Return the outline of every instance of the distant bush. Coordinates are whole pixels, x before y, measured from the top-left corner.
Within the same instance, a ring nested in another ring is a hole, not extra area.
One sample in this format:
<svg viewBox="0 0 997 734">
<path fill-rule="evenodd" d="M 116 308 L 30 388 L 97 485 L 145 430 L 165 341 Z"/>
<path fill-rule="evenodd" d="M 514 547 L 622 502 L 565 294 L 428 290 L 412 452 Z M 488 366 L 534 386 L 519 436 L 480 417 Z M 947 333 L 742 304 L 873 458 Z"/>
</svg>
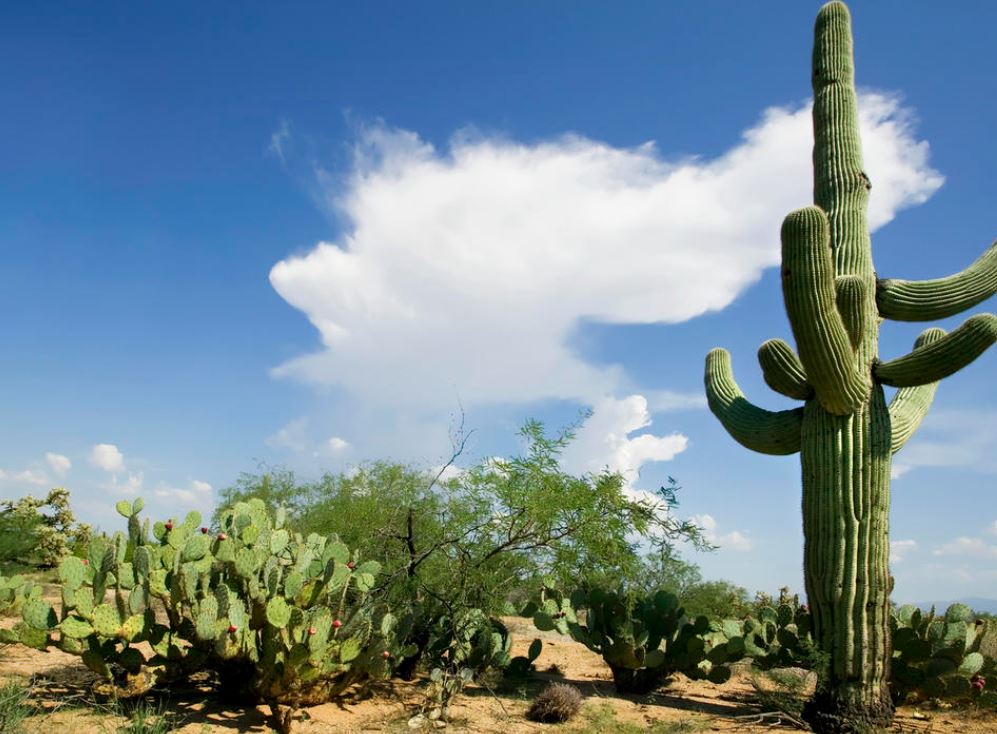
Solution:
<svg viewBox="0 0 997 734">
<path fill-rule="evenodd" d="M 85 547 L 93 533 L 88 525 L 77 522 L 69 506 L 69 492 L 63 488 L 56 488 L 51 490 L 45 498 L 36 498 L 30 495 L 16 500 L 0 500 L 0 570 L 7 572 L 37 568 L 54 568 L 64 556 Z"/>
</svg>

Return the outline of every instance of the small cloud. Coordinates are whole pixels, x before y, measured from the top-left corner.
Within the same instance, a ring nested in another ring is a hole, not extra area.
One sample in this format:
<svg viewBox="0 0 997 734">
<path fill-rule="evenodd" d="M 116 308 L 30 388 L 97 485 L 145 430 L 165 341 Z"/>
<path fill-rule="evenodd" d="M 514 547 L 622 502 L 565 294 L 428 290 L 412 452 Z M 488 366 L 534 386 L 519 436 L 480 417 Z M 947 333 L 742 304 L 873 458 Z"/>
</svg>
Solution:
<svg viewBox="0 0 997 734">
<path fill-rule="evenodd" d="M 438 482 L 446 482 L 451 479 L 459 478 L 465 475 L 465 470 L 451 463 L 445 466 L 432 467 L 431 473 L 434 477 L 438 475 Z"/>
<path fill-rule="evenodd" d="M 108 472 L 117 473 L 124 470 L 124 458 L 122 454 L 116 446 L 112 444 L 97 444 L 92 448 L 90 460 L 92 464 Z"/>
<path fill-rule="evenodd" d="M 997 558 L 997 545 L 990 544 L 979 538 L 962 536 L 935 549 L 932 553 L 937 556 L 952 555 L 966 555 L 981 558 Z"/>
<path fill-rule="evenodd" d="M 212 488 L 211 484 L 207 482 L 198 480 L 193 480 L 191 483 L 191 489 L 199 493 L 207 493 L 211 492 Z"/>
<path fill-rule="evenodd" d="M 890 542 L 890 563 L 898 563 L 903 561 L 909 553 L 917 549 L 917 543 L 913 540 L 898 540 Z"/>
<path fill-rule="evenodd" d="M 307 421 L 304 417 L 290 422 L 273 434 L 265 439 L 265 443 L 272 448 L 281 448 L 288 449 L 295 452 L 304 452 L 307 447 L 306 434 Z"/>
<path fill-rule="evenodd" d="M 327 449 L 333 454 L 341 454 L 346 452 L 351 448 L 351 444 L 347 441 L 334 435 L 333 437 L 329 438 L 326 444 Z"/>
<path fill-rule="evenodd" d="M 45 458 L 50 468 L 59 478 L 64 477 L 72 466 L 70 459 L 63 455 L 52 452 L 47 452 Z"/>
<path fill-rule="evenodd" d="M 111 482 L 98 485 L 103 489 L 116 494 L 133 495 L 137 495 L 143 490 L 144 478 L 143 472 L 131 473 L 129 471 L 127 480 L 120 483 L 115 475 Z"/>
<path fill-rule="evenodd" d="M 646 398 L 641 395 L 632 395 L 622 399 L 605 396 L 596 401 L 590 415 L 576 432 L 575 437 L 562 454 L 562 465 L 570 474 L 597 473 L 605 469 L 622 474 L 630 486 L 636 480 L 643 465 L 649 462 L 669 461 L 687 448 L 689 438 L 677 432 L 663 437 L 645 433 L 631 438 L 630 434 L 649 427 L 652 423 Z"/>
<path fill-rule="evenodd" d="M 285 162 L 285 146 L 290 138 L 290 123 L 285 119 L 280 122 L 279 128 L 271 134 L 270 143 L 268 147 L 268 152 L 282 162 Z"/>
<path fill-rule="evenodd" d="M 21 484 L 27 484 L 35 486 L 43 486 L 49 483 L 49 478 L 42 472 L 29 469 L 17 472 L 11 472 L 0 470 L 0 481 Z"/>
<path fill-rule="evenodd" d="M 714 517 L 708 514 L 691 516 L 690 520 L 700 527 L 703 535 L 706 540 L 724 550 L 747 551 L 752 549 L 753 541 L 742 532 L 735 530 L 722 535 L 718 531 L 718 524 Z"/>
<path fill-rule="evenodd" d="M 666 390 L 659 390 L 648 393 L 648 407 L 653 412 L 669 412 L 705 408 L 708 404 L 704 393 L 682 393 Z"/>
</svg>

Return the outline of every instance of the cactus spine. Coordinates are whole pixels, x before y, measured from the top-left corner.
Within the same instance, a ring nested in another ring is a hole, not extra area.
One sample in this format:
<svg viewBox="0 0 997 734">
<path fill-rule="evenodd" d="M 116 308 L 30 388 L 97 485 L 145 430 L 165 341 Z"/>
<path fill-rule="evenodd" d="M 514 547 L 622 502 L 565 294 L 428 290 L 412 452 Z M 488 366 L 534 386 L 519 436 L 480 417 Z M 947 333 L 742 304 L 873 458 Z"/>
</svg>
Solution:
<svg viewBox="0 0 997 734">
<path fill-rule="evenodd" d="M 962 273 L 924 282 L 878 279 L 874 270 L 866 214 L 870 183 L 864 171 L 859 137 L 849 12 L 842 2 L 830 2 L 818 12 L 813 53 L 814 205 L 788 214 L 782 227 L 782 285 L 785 305 L 798 350 L 779 340 L 768 340 L 758 352 L 766 384 L 785 395 L 806 401 L 803 407 L 774 413 L 748 403 L 732 376 L 729 353 L 717 348 L 707 356 L 705 383 L 710 408 L 733 437 L 751 450 L 778 455 L 800 452 L 802 468 L 805 578 L 817 644 L 830 658 L 827 686 L 809 703 L 804 715 L 817 732 L 858 732 L 890 724 L 893 713 L 888 684 L 891 650 L 889 612 L 888 524 L 891 457 L 909 439 L 928 410 L 938 381 L 970 363 L 997 339 L 997 315 L 978 314 L 950 334 L 934 328 L 922 333 L 910 354 L 885 363 L 878 360 L 879 320 L 923 321 L 955 315 L 997 293 L 997 244 Z M 887 406 L 883 384 L 901 388 Z"/>
</svg>

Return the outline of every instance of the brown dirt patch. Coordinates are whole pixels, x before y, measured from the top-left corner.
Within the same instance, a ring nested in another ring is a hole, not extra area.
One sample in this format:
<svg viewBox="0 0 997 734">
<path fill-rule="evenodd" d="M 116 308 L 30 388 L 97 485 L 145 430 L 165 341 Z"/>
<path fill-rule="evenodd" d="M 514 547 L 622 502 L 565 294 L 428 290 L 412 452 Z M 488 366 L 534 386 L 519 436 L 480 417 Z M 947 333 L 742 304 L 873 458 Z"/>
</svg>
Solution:
<svg viewBox="0 0 997 734">
<path fill-rule="evenodd" d="M 647 696 L 619 696 L 614 693 L 610 673 L 600 657 L 579 644 L 552 633 L 538 633 L 526 620 L 509 619 L 516 654 L 523 652 L 534 637 L 544 638 L 544 649 L 537 663 L 538 674 L 518 687 L 506 685 L 495 691 L 479 686 L 471 687 L 451 705 L 451 722 L 444 731 L 489 734 L 526 734 L 536 732 L 614 732 L 618 734 L 645 731 L 667 734 L 682 732 L 738 732 L 753 733 L 794 730 L 789 723 L 778 724 L 774 717 L 760 719 L 749 676 L 740 674 L 723 686 L 680 678 Z M 128 720 L 108 704 L 96 701 L 90 689 L 96 678 L 73 656 L 57 651 L 36 651 L 16 645 L 0 649 L 0 680 L 16 679 L 31 687 L 31 701 L 38 713 L 27 720 L 23 729 L 29 734 L 51 734 L 55 732 L 117 732 Z M 380 687 L 370 699 L 341 704 L 331 703 L 305 709 L 294 729 L 301 734 L 413 731 L 406 724 L 425 696 L 425 682 L 391 682 Z M 266 707 L 233 710 L 218 703 L 205 685 L 196 683 L 149 698 L 148 703 L 176 717 L 181 734 L 225 734 L 233 732 L 269 732 Z M 997 719 L 970 712 L 951 710 L 924 710 L 902 707 L 891 731 L 906 734 L 996 734 Z M 562 725 L 536 724 L 524 719 L 532 697 L 548 682 L 555 680 L 576 685 L 585 697 L 584 709 L 573 721 Z"/>
</svg>

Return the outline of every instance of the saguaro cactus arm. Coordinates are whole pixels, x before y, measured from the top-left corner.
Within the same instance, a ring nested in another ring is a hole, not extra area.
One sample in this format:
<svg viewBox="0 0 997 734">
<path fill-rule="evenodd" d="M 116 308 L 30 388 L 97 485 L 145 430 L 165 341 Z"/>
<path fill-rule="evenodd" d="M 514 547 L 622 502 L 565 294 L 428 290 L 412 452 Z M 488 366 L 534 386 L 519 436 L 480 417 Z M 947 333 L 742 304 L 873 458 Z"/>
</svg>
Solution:
<svg viewBox="0 0 997 734">
<path fill-rule="evenodd" d="M 785 411 L 769 411 L 758 407 L 747 400 L 733 377 L 730 354 L 725 349 L 716 348 L 709 353 L 706 360 L 705 381 L 708 403 L 711 410 L 732 437 L 746 448 L 769 455 L 788 455 L 800 451 L 803 410 L 799 408 Z"/>
<path fill-rule="evenodd" d="M 841 275 L 835 279 L 836 301 L 839 313 L 853 349 L 857 349 L 865 336 L 865 322 L 863 310 L 863 305 L 868 294 L 866 283 L 861 277 L 854 275 Z"/>
<path fill-rule="evenodd" d="M 788 397 L 803 400 L 811 398 L 815 392 L 807 380 L 805 369 L 792 347 L 782 339 L 770 339 L 763 343 L 758 351 L 758 358 L 766 384 L 774 390 Z"/>
<path fill-rule="evenodd" d="M 895 394 L 889 405 L 889 412 L 891 423 L 891 452 L 895 453 L 900 450 L 914 433 L 929 410 L 939 383 L 933 382 L 923 385 L 901 388 Z M 929 328 L 916 339 L 914 349 L 936 342 L 947 333 L 941 328 Z"/>
<path fill-rule="evenodd" d="M 877 281 L 876 300 L 879 314 L 885 318 L 900 321 L 926 321 L 944 318 L 960 313 L 982 302 L 997 293 L 997 240 L 985 253 L 963 271 L 944 278 L 921 281 L 912 281 L 897 279 L 882 279 Z"/>
<path fill-rule="evenodd" d="M 916 348 L 908 354 L 893 360 L 873 365 L 873 375 L 880 383 L 897 387 L 912 387 L 935 382 L 958 371 L 973 361 L 997 340 L 997 316 L 990 314 L 979 314 L 972 317 L 952 332 L 939 339 Z"/>
<path fill-rule="evenodd" d="M 837 307 L 837 293 L 827 217 L 819 207 L 808 207 L 789 213 L 782 226 L 782 280 L 784 301 L 803 367 L 819 401 L 829 412 L 839 415 L 853 414 L 869 397 L 870 381 L 857 366 L 851 338 Z"/>
</svg>

